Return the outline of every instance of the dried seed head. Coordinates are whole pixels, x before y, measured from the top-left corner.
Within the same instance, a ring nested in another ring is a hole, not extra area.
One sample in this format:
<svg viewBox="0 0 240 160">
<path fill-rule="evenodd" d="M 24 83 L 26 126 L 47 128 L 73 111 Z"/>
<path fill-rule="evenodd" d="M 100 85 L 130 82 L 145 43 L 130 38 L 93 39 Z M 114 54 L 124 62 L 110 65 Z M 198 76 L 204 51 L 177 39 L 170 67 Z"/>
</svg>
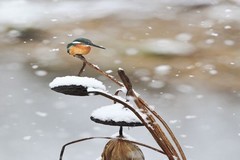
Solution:
<svg viewBox="0 0 240 160">
<path fill-rule="evenodd" d="M 108 106 L 103 106 L 93 111 L 90 118 L 92 121 L 106 125 L 119 126 L 128 126 L 130 127 L 143 126 L 142 122 L 139 119 L 134 113 L 127 108 L 125 108 L 122 104 L 116 103 L 115 104 L 107 105 Z M 141 114 L 140 112 L 139 114 Z"/>
<path fill-rule="evenodd" d="M 97 80 L 94 78 L 87 77 L 71 76 L 66 76 L 64 77 L 56 77 L 49 85 L 51 89 L 57 92 L 63 93 L 64 94 L 78 96 L 85 96 L 94 95 L 98 94 L 97 91 L 105 91 L 106 89 L 106 88 L 102 83 L 102 82 Z"/>
<path fill-rule="evenodd" d="M 123 140 L 124 139 L 118 138 L 110 140 L 108 143 L 107 143 L 101 156 L 103 158 L 100 160 L 144 160 L 144 156 L 142 152 L 139 147 L 134 144 L 131 143 Z"/>
<path fill-rule="evenodd" d="M 67 95 L 82 96 L 88 96 L 89 94 L 86 87 L 79 85 L 81 86 L 73 85 L 70 85 L 66 86 L 59 86 L 52 88 L 51 89 L 57 92 L 62 93 Z"/>
</svg>

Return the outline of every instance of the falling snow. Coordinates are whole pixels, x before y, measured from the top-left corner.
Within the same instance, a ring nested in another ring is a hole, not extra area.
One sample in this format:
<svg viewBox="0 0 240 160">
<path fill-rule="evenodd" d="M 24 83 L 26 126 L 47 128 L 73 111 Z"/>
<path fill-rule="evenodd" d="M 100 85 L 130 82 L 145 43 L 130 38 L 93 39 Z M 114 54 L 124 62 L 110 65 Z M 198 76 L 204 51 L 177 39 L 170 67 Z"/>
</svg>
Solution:
<svg viewBox="0 0 240 160">
<path fill-rule="evenodd" d="M 186 117 L 185 115 L 185 119 L 194 119 L 198 117 L 195 115 L 187 115 Z"/>
<path fill-rule="evenodd" d="M 24 136 L 23 139 L 24 140 L 26 141 L 31 140 L 32 136 Z"/>
<path fill-rule="evenodd" d="M 182 41 L 185 42 L 190 41 L 192 39 L 192 35 L 188 33 L 181 33 L 176 36 L 176 40 Z"/>
<path fill-rule="evenodd" d="M 153 80 L 147 85 L 152 88 L 157 89 L 161 88 L 165 86 L 165 83 L 161 81 L 157 80 Z"/>
<path fill-rule="evenodd" d="M 195 49 L 195 47 L 190 43 L 183 42 L 178 40 L 164 39 L 152 39 L 145 42 L 144 41 L 143 47 L 144 45 L 144 50 L 151 52 L 158 55 L 181 55 L 179 56 L 188 55 L 194 53 Z M 172 47 L 173 46 L 175 47 Z"/>
<path fill-rule="evenodd" d="M 40 67 L 37 65 L 32 65 L 32 69 L 38 69 Z"/>
<path fill-rule="evenodd" d="M 127 49 L 126 50 L 126 54 L 130 56 L 136 55 L 139 51 L 135 48 L 129 48 Z"/>
<path fill-rule="evenodd" d="M 39 112 L 34 113 L 37 115 L 41 117 L 46 117 L 48 114 L 47 113 L 38 111 Z"/>
<path fill-rule="evenodd" d="M 35 70 L 35 75 L 39 76 L 40 77 L 46 76 L 48 73 L 47 71 L 43 70 L 37 70 L 36 72 Z"/>
<path fill-rule="evenodd" d="M 106 70 L 108 71 L 104 71 L 109 74 L 113 72 L 112 70 Z"/>
<path fill-rule="evenodd" d="M 194 149 L 194 147 L 189 145 L 185 145 L 183 146 L 187 149 Z"/>
<path fill-rule="evenodd" d="M 22 158 L 26 160 L 39 159 L 49 160 L 58 158 L 60 147 L 68 141 L 89 136 L 108 136 L 118 131 L 118 127 L 103 126 L 89 121 L 91 111 L 113 103 L 99 96 L 91 97 L 73 97 L 53 93 L 47 85 L 55 76 L 76 75 L 81 63 L 77 58 L 69 57 L 66 51 L 66 46 L 71 40 L 81 36 L 87 37 L 107 47 L 103 53 L 97 49 L 93 49 L 90 55 L 86 55 L 86 59 L 97 64 L 107 72 L 117 76 L 115 70 L 121 65 L 131 79 L 134 87 L 149 102 L 155 106 L 155 111 L 159 113 L 167 122 L 180 142 L 189 160 L 210 160 L 214 159 L 223 160 L 229 159 L 238 160 L 240 132 L 239 117 L 239 99 L 240 95 L 239 82 L 239 37 L 240 9 L 238 0 L 223 1 L 219 0 L 210 1 L 206 0 L 189 1 L 185 0 L 154 1 L 150 3 L 144 0 L 134 1 L 70 1 L 64 0 L 42 1 L 33 1 L 22 0 L 18 1 L 0 1 L 0 41 L 1 52 L 0 65 L 2 90 L 1 95 L 0 160 L 12 160 Z M 95 159 L 99 156 L 106 141 L 94 141 L 76 144 L 77 150 L 72 147 L 66 150 L 66 159 Z M 136 129 L 132 128 L 124 128 L 125 132 L 145 143 L 150 144 L 154 141 L 144 127 Z M 144 150 L 147 159 L 162 159 L 167 158 L 148 150 Z M 118 87 L 103 79 L 112 94 Z M 87 69 L 83 76 L 98 74 Z M 102 89 L 106 89 L 105 85 L 99 85 Z M 119 94 L 124 96 L 126 92 Z"/>
<path fill-rule="evenodd" d="M 156 67 L 155 68 L 154 70 L 156 74 L 161 75 L 166 75 L 170 73 L 172 68 L 170 65 L 160 65 Z"/>
</svg>

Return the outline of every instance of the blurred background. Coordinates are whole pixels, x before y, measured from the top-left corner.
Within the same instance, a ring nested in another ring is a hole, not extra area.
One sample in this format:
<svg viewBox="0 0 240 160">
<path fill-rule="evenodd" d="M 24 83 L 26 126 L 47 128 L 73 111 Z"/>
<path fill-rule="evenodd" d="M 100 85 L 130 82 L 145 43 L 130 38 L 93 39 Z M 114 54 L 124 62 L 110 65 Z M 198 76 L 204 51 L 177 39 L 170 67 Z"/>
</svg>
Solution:
<svg viewBox="0 0 240 160">
<path fill-rule="evenodd" d="M 69 0 L 34 1 L 26 0 L 0 0 L 0 69 L 1 73 L 0 82 L 1 86 L 0 99 L 0 160 L 7 160 L 23 159 L 28 160 L 57 160 L 62 144 L 73 140 L 89 136 L 110 136 L 118 131 L 118 127 L 111 127 L 93 123 L 89 118 L 92 111 L 101 106 L 113 103 L 101 97 L 76 97 L 64 95 L 51 91 L 48 85 L 56 76 L 76 75 L 80 69 L 81 61 L 68 55 L 66 51 L 66 45 L 78 37 L 85 37 L 97 44 L 106 47 L 106 51 L 95 48 L 85 57 L 91 62 L 98 65 L 102 69 L 117 77 L 117 71 L 119 67 L 123 68 L 132 80 L 135 90 L 151 105 L 155 106 L 156 111 L 166 120 L 180 142 L 189 160 L 224 160 L 228 159 L 238 160 L 240 156 L 239 150 L 240 142 L 240 50 L 239 46 L 240 34 L 240 0 L 234 0 L 137 0 L 121 0 L 116 1 L 104 0 Z M 67 148 L 64 160 L 93 160 L 100 156 L 106 141 L 101 139 L 77 144 Z M 157 146 L 145 128 L 125 128 L 125 132 L 137 140 L 153 146 Z M 88 67 L 83 76 L 95 77 L 102 81 L 112 94 L 117 89 L 115 85 Z M 142 149 L 147 159 L 165 159 L 167 158 L 147 149 Z"/>
</svg>

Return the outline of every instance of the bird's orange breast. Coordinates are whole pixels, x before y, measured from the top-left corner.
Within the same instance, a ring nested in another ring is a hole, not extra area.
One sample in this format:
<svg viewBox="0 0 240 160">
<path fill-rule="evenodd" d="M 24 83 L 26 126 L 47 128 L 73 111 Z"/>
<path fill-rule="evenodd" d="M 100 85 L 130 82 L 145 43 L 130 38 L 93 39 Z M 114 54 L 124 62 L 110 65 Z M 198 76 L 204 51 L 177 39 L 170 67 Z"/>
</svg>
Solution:
<svg viewBox="0 0 240 160">
<path fill-rule="evenodd" d="M 79 55 L 77 54 L 84 55 L 85 55 L 89 53 L 91 49 L 91 47 L 86 45 L 78 44 L 74 45 L 69 48 L 69 54 L 74 56 L 75 55 Z"/>
</svg>

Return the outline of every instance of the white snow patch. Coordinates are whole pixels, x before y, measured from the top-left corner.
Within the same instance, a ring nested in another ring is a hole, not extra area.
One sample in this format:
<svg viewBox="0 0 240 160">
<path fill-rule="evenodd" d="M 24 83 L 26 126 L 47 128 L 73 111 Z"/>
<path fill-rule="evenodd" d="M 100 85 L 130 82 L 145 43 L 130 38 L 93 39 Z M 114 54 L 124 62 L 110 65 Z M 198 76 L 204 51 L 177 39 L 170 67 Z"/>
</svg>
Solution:
<svg viewBox="0 0 240 160">
<path fill-rule="evenodd" d="M 194 92 L 194 88 L 192 86 L 184 84 L 180 84 L 182 85 L 177 86 L 177 88 L 176 88 L 179 92 L 184 93 L 190 93 Z"/>
<path fill-rule="evenodd" d="M 169 74 L 172 68 L 170 65 L 160 65 L 156 67 L 155 66 L 154 72 L 159 75 L 165 75 Z"/>
<path fill-rule="evenodd" d="M 192 39 L 192 35 L 188 33 L 182 33 L 178 34 L 175 38 L 177 38 L 175 39 L 181 41 L 186 42 L 190 41 Z"/>
<path fill-rule="evenodd" d="M 228 46 L 233 46 L 235 43 L 235 41 L 227 39 L 227 40 L 224 41 L 224 44 Z"/>
<path fill-rule="evenodd" d="M 178 120 L 174 119 L 176 120 L 170 120 L 169 123 L 171 124 L 175 124 L 180 121 Z"/>
<path fill-rule="evenodd" d="M 214 24 L 215 23 L 211 20 L 203 20 L 205 21 L 201 21 L 200 26 L 204 28 L 212 28 Z"/>
<path fill-rule="evenodd" d="M 107 74 L 114 72 L 111 70 L 106 70 L 108 71 L 104 71 L 107 73 L 109 73 Z"/>
<path fill-rule="evenodd" d="M 197 100 L 198 99 L 201 99 L 205 97 L 203 96 L 205 95 L 200 94 L 196 95 Z"/>
<path fill-rule="evenodd" d="M 24 135 L 23 140 L 27 141 L 31 139 L 33 137 L 29 136 L 25 136 Z"/>
<path fill-rule="evenodd" d="M 181 134 L 180 137 L 183 138 L 187 138 L 187 135 L 185 134 Z"/>
<path fill-rule="evenodd" d="M 91 115 L 93 117 L 99 119 L 103 121 L 108 121 L 113 120 L 111 121 L 119 122 L 123 121 L 129 123 L 137 122 L 141 123 L 141 122 L 135 114 L 127 108 L 125 108 L 122 104 L 116 103 L 117 104 L 107 105 L 109 106 L 104 106 L 100 108 L 93 111 Z"/>
<path fill-rule="evenodd" d="M 14 96 L 12 94 L 8 94 L 7 96 L 8 98 L 12 98 Z"/>
<path fill-rule="evenodd" d="M 123 62 L 120 60 L 114 60 L 114 63 L 117 64 L 121 64 Z"/>
<path fill-rule="evenodd" d="M 165 86 L 165 83 L 163 81 L 157 80 L 153 80 L 147 85 L 152 88 L 157 89 L 161 88 Z"/>
<path fill-rule="evenodd" d="M 80 85 L 85 87 L 89 89 L 97 89 L 104 90 L 105 92 L 106 88 L 104 84 L 100 81 L 94 78 L 86 77 L 70 76 L 66 76 L 64 77 L 56 77 L 49 85 L 50 88 L 58 87 L 59 86 L 63 86 L 76 85 L 80 86 Z"/>
<path fill-rule="evenodd" d="M 218 74 L 218 71 L 216 70 L 211 70 L 210 69 L 209 74 L 214 75 Z"/>
<path fill-rule="evenodd" d="M 35 101 L 32 99 L 25 99 L 24 102 L 26 104 L 31 104 Z"/>
<path fill-rule="evenodd" d="M 36 69 L 40 67 L 37 65 L 32 65 L 32 69 Z"/>
<path fill-rule="evenodd" d="M 21 36 L 21 32 L 17 30 L 13 30 L 15 29 L 11 30 L 8 32 L 8 36 L 11 38 L 15 38 Z"/>
<path fill-rule="evenodd" d="M 50 20 L 53 22 L 57 22 L 59 20 L 55 18 L 54 18 Z"/>
<path fill-rule="evenodd" d="M 51 52 L 59 52 L 61 50 L 58 48 L 54 48 L 49 50 Z"/>
<path fill-rule="evenodd" d="M 125 49 L 127 50 L 125 51 L 127 55 L 131 56 L 136 55 L 139 51 L 135 48 L 127 48 L 129 49 Z"/>
<path fill-rule="evenodd" d="M 169 93 L 165 93 L 163 94 L 162 95 L 162 96 L 164 99 L 171 100 L 175 99 L 177 97 L 173 94 Z"/>
<path fill-rule="evenodd" d="M 186 117 L 185 115 L 185 119 L 194 119 L 198 117 L 195 115 L 187 115 Z"/>
<path fill-rule="evenodd" d="M 230 5 L 230 4 L 228 5 L 217 5 L 208 9 L 207 13 L 209 18 L 218 20 L 219 22 L 223 22 L 225 23 L 229 21 L 234 22 L 234 21 L 237 22 L 239 21 L 240 13 L 240 11 L 239 6 L 235 5 Z"/>
<path fill-rule="evenodd" d="M 148 76 L 152 74 L 151 73 L 148 69 L 144 68 L 139 68 L 141 69 L 136 69 L 134 73 L 134 75 L 136 75 L 138 77 Z"/>
<path fill-rule="evenodd" d="M 203 66 L 203 69 L 207 70 L 211 70 L 215 69 L 215 66 L 212 64 L 207 64 Z"/>
<path fill-rule="evenodd" d="M 183 42 L 178 40 L 166 39 L 152 39 L 145 42 L 142 45 L 146 51 L 154 53 L 160 55 L 176 55 L 183 56 L 191 54 L 195 51 L 195 47 L 191 44 L 187 42 Z"/>
<path fill-rule="evenodd" d="M 232 27 L 228 25 L 224 26 L 224 29 L 231 29 Z"/>
<path fill-rule="evenodd" d="M 210 34 L 210 35 L 215 37 L 219 36 L 219 33 L 213 32 L 211 33 Z"/>
<path fill-rule="evenodd" d="M 49 73 L 47 71 L 43 70 L 37 70 L 36 72 L 35 70 L 35 75 L 42 77 L 47 75 Z"/>
<path fill-rule="evenodd" d="M 151 78 L 147 76 L 141 76 L 143 77 L 139 77 L 141 81 L 142 81 L 146 82 L 151 80 Z"/>
<path fill-rule="evenodd" d="M 183 146 L 187 149 L 193 149 L 194 147 L 189 145 L 185 145 Z"/>
<path fill-rule="evenodd" d="M 41 117 L 46 117 L 47 115 L 47 113 L 43 112 L 39 112 L 39 111 L 35 113 L 37 115 Z"/>
<path fill-rule="evenodd" d="M 204 41 L 206 42 L 204 43 L 208 44 L 212 44 L 216 41 L 213 39 L 208 39 Z"/>
</svg>

